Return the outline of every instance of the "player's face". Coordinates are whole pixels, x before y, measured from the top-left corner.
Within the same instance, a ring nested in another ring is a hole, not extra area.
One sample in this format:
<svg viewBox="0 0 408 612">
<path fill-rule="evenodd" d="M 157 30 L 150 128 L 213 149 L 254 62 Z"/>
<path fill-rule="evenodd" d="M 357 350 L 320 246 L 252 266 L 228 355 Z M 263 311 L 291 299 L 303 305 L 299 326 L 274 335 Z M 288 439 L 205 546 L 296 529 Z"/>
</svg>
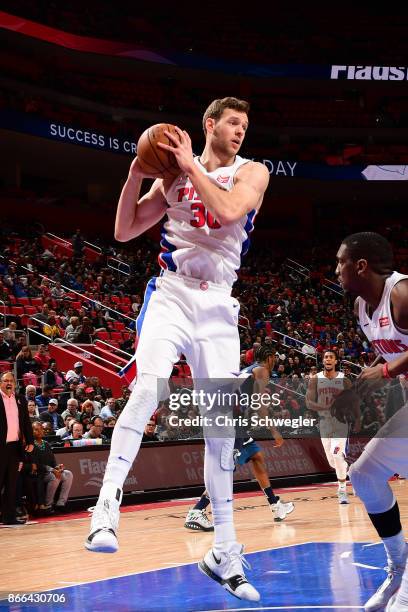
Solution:
<svg viewBox="0 0 408 612">
<path fill-rule="evenodd" d="M 246 113 L 241 112 L 231 109 L 225 109 L 219 120 L 215 122 L 212 134 L 212 146 L 215 151 L 231 157 L 235 156 L 239 151 L 245 136 L 246 131 L 248 127 L 248 118 Z"/>
<path fill-rule="evenodd" d="M 328 371 L 333 371 L 337 362 L 337 360 L 334 354 L 332 353 L 325 353 L 323 359 L 323 365 L 325 370 Z"/>
<path fill-rule="evenodd" d="M 359 277 L 356 268 L 356 263 L 349 257 L 346 245 L 342 244 L 339 249 L 336 256 L 337 262 L 336 273 L 339 282 L 345 291 L 358 293 L 359 285 Z"/>
</svg>

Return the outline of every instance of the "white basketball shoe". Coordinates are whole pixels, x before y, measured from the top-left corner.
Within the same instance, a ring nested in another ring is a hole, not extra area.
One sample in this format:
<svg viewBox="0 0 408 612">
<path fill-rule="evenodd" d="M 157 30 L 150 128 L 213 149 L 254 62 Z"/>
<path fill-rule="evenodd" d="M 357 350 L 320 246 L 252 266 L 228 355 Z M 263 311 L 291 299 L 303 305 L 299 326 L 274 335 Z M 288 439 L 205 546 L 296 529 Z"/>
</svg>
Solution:
<svg viewBox="0 0 408 612">
<path fill-rule="evenodd" d="M 249 563 L 243 558 L 243 546 L 235 542 L 229 551 L 224 551 L 220 552 L 212 548 L 207 552 L 202 561 L 198 562 L 198 567 L 201 572 L 214 580 L 230 593 L 239 599 L 256 602 L 260 600 L 260 595 L 256 589 L 248 582 L 244 572 L 243 566 L 250 568 Z"/>
<path fill-rule="evenodd" d="M 116 533 L 118 528 L 120 513 L 119 509 L 123 494 L 121 490 L 115 486 L 110 493 L 108 486 L 104 485 L 105 491 L 101 491 L 98 501 L 92 513 L 91 526 L 90 533 L 85 542 L 85 546 L 89 551 L 98 552 L 113 553 L 118 550 L 118 542 Z"/>
<path fill-rule="evenodd" d="M 385 568 L 388 574 L 386 579 L 380 586 L 376 592 L 366 603 L 364 607 L 365 612 L 375 612 L 384 610 L 390 600 L 397 592 L 400 587 L 405 567 L 405 563 L 401 566 L 396 566 L 389 564 L 387 568 Z M 392 606 L 390 609 L 393 610 Z"/>
<path fill-rule="evenodd" d="M 279 522 L 283 521 L 287 515 L 291 513 L 295 508 L 294 503 L 290 502 L 285 503 L 279 499 L 276 503 L 270 505 L 271 510 L 274 515 L 274 521 Z"/>
</svg>

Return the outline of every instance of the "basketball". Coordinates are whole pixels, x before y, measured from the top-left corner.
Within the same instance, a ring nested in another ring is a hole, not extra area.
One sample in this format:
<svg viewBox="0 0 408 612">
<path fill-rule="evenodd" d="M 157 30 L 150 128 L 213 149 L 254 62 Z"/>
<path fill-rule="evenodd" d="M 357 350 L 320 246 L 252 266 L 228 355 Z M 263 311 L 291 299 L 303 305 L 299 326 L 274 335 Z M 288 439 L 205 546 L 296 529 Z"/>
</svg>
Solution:
<svg viewBox="0 0 408 612">
<path fill-rule="evenodd" d="M 172 146 L 172 142 L 164 133 L 165 129 L 179 138 L 174 125 L 165 123 L 160 123 L 152 126 L 145 130 L 140 137 L 137 146 L 137 157 L 142 170 L 159 178 L 170 178 L 179 175 L 181 171 L 173 154 L 157 146 L 159 142 Z"/>
</svg>

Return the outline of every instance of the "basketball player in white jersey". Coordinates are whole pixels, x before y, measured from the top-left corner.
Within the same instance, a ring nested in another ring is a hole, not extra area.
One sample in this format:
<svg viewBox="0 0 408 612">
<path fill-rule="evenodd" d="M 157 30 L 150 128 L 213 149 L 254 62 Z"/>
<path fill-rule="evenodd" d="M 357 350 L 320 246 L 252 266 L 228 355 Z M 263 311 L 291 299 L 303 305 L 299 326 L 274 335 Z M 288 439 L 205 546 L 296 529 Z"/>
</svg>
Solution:
<svg viewBox="0 0 408 612">
<path fill-rule="evenodd" d="M 227 378 L 239 371 L 240 347 L 237 327 L 239 304 L 231 295 L 231 288 L 236 279 L 241 260 L 249 245 L 249 235 L 269 181 L 269 173 L 263 164 L 244 159 L 238 155 L 248 126 L 249 103 L 233 98 L 212 101 L 204 115 L 203 124 L 206 141 L 204 150 L 200 157 L 193 157 L 190 136 L 177 127 L 178 139 L 167 133 L 173 146 L 160 145 L 175 154 L 181 173 L 176 179 L 155 180 L 149 192 L 140 198 L 141 183 L 148 176 L 141 171 L 137 158 L 131 164 L 129 175 L 120 197 L 116 217 L 115 236 L 118 241 L 128 241 L 138 236 L 167 215 L 163 229 L 159 262 L 162 268 L 161 275 L 148 283 L 143 306 L 137 320 L 138 342 L 136 353 L 137 379 L 130 398 L 114 429 L 109 459 L 86 546 L 90 551 L 113 552 L 119 548 L 116 535 L 123 484 L 138 452 L 145 425 L 158 404 L 158 399 L 180 354 L 184 353 L 191 368 L 194 379 Z M 236 597 L 257 602 L 260 594 L 246 579 L 243 569 L 242 546 L 237 543 L 233 520 L 233 460 L 234 432 L 229 428 L 218 427 L 216 435 L 205 436 L 205 483 L 211 499 L 215 533 L 214 544 L 198 567 Z"/>
<path fill-rule="evenodd" d="M 349 431 L 348 423 L 343 423 L 331 414 L 331 407 L 336 396 L 340 394 L 345 388 L 350 386 L 349 380 L 345 378 L 343 373 L 336 371 L 337 359 L 335 351 L 326 350 L 323 356 L 323 370 L 309 379 L 306 402 L 308 408 L 317 412 L 319 416 L 319 428 L 323 447 L 329 464 L 335 469 L 338 482 L 338 498 L 340 504 L 349 504 L 346 488 L 346 481 L 348 465 L 345 459 L 346 447 Z"/>
<path fill-rule="evenodd" d="M 383 362 L 363 370 L 358 379 L 356 387 L 358 394 L 364 396 L 370 390 L 390 379 L 403 376 L 408 372 L 408 277 L 393 271 L 393 256 L 391 247 L 387 240 L 377 233 L 363 232 L 348 236 L 340 246 L 337 255 L 337 274 L 340 282 L 345 290 L 359 296 L 356 301 L 355 309 L 362 330 Z M 406 567 L 407 547 L 401 525 L 398 504 L 387 481 L 395 472 L 408 478 L 408 403 L 406 403 L 379 431 L 367 445 L 359 459 L 349 468 L 349 476 L 356 493 L 363 502 L 374 526 L 384 543 L 388 560 L 388 575 L 385 581 L 365 605 L 365 611 L 372 612 L 385 609 L 390 612 L 408 611 L 408 576 Z M 341 401 L 341 395 L 335 402 Z"/>
</svg>

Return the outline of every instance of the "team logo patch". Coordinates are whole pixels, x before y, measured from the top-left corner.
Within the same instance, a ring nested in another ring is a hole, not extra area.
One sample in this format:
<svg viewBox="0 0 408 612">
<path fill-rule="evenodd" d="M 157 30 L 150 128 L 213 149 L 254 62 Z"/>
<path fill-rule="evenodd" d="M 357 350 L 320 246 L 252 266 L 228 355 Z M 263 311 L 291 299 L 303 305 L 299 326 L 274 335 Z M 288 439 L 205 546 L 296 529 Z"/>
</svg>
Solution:
<svg viewBox="0 0 408 612">
<path fill-rule="evenodd" d="M 224 184 L 228 182 L 229 178 L 229 176 L 225 176 L 219 175 L 216 179 L 219 183 Z"/>
<path fill-rule="evenodd" d="M 383 317 L 379 319 L 379 323 L 380 327 L 382 327 L 389 326 L 390 324 L 389 317 Z"/>
</svg>

